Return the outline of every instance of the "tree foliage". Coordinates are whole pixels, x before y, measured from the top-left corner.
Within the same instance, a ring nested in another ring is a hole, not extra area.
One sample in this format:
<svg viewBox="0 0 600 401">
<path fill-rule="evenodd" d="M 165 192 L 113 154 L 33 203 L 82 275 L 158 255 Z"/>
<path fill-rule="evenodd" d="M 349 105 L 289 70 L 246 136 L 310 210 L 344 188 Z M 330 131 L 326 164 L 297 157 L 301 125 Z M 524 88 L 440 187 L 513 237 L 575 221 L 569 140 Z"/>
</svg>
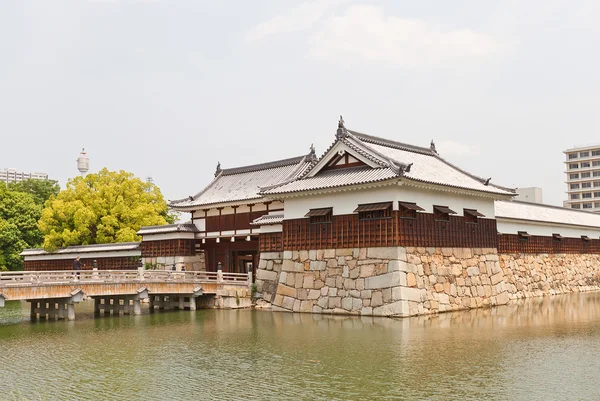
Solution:
<svg viewBox="0 0 600 401">
<path fill-rule="evenodd" d="M 57 181 L 51 180 L 45 180 L 29 179 L 23 181 L 11 183 L 8 184 L 8 189 L 17 192 L 27 193 L 31 195 L 35 203 L 43 207 L 44 203 L 52 196 L 57 196 L 60 190 L 60 188 Z"/>
<path fill-rule="evenodd" d="M 28 192 L 20 192 L 11 188 L 4 183 L 0 183 L 0 270 L 17 270 L 22 269 L 23 263 L 19 255 L 24 249 L 39 246 L 42 242 L 43 235 L 38 228 L 37 222 L 41 215 L 42 206 L 34 200 L 34 195 Z"/>
<path fill-rule="evenodd" d="M 43 246 L 47 250 L 52 251 L 63 246 L 137 241 L 141 238 L 135 233 L 143 226 L 168 224 L 174 222 L 174 216 L 169 213 L 167 205 L 158 187 L 150 182 L 145 182 L 125 171 L 111 172 L 105 168 L 97 173 L 69 180 L 66 189 L 60 192 L 57 197 L 49 200 L 46 204 L 38 225 L 45 236 Z"/>
</svg>

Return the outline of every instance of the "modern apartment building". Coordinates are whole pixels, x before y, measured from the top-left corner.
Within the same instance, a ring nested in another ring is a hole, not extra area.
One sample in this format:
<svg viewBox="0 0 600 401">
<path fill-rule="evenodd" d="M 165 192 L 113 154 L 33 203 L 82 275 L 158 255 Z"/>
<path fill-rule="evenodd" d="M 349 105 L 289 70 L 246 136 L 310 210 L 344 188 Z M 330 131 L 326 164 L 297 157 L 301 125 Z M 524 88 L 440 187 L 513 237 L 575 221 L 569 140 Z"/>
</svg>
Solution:
<svg viewBox="0 0 600 401">
<path fill-rule="evenodd" d="M 13 182 L 17 182 L 29 179 L 35 179 L 44 180 L 48 179 L 48 174 L 44 173 L 34 172 L 35 173 L 30 173 L 19 171 L 13 168 L 8 169 L 0 170 L 0 181 L 6 183 Z"/>
<path fill-rule="evenodd" d="M 596 212 L 600 211 L 600 145 L 580 147 L 565 150 L 566 162 L 565 160 L 567 179 L 567 189 L 568 199 L 564 202 L 564 206 L 570 208 Z"/>
</svg>

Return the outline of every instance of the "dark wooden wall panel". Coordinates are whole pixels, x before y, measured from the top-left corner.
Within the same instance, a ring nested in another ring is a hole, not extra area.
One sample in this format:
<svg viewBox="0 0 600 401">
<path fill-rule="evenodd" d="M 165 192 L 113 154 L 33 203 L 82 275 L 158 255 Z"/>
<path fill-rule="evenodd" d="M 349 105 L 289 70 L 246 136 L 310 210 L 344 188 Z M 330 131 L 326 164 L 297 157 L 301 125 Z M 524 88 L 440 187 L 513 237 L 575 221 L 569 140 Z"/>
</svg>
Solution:
<svg viewBox="0 0 600 401">
<path fill-rule="evenodd" d="M 98 269 L 101 270 L 132 270 L 137 269 L 139 262 L 139 257 L 108 257 L 106 258 L 81 258 L 82 265 L 82 270 L 91 270 L 93 266 L 93 261 L 96 260 Z M 24 271 L 43 271 L 66 270 L 72 270 L 75 257 L 72 259 L 24 261 Z"/>
<path fill-rule="evenodd" d="M 584 253 L 600 253 L 600 239 L 591 239 L 587 242 L 581 238 L 563 238 L 560 240 L 556 240 L 552 237 L 548 236 L 537 236 L 533 235 L 526 239 L 522 239 L 516 234 L 500 234 L 498 237 L 498 253 L 533 253 L 556 254 L 565 253 L 563 254 Z"/>
<path fill-rule="evenodd" d="M 176 256 L 191 256 L 195 255 L 195 239 L 173 239 L 169 240 L 150 241 L 142 242 L 141 247 L 142 257 Z"/>
<path fill-rule="evenodd" d="M 261 233 L 259 237 L 259 250 L 262 252 L 278 252 L 283 250 L 282 239 L 282 232 L 275 232 L 273 233 Z"/>
<path fill-rule="evenodd" d="M 288 250 L 340 248 L 403 246 L 430 247 L 464 247 L 497 248 L 497 229 L 495 219 L 480 218 L 476 224 L 466 223 L 463 216 L 451 216 L 448 222 L 434 220 L 433 214 L 423 213 L 418 213 L 416 219 L 401 218 L 395 210 L 390 218 L 386 218 L 366 220 L 359 220 L 357 214 L 332 216 L 332 221 L 328 223 L 311 224 L 308 218 L 288 220 L 283 221 L 283 249 Z"/>
</svg>

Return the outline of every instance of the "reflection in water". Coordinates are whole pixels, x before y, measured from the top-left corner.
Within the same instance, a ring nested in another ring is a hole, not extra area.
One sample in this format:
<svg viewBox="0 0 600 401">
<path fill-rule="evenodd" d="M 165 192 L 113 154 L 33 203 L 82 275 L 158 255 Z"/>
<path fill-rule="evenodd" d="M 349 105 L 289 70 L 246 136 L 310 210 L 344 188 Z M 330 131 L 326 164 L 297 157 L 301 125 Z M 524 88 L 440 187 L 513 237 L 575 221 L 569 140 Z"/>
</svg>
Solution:
<svg viewBox="0 0 600 401">
<path fill-rule="evenodd" d="M 600 399 L 600 391 L 594 383 L 600 368 L 597 355 L 600 342 L 600 293 L 587 293 L 526 300 L 516 305 L 396 320 L 383 318 L 310 315 L 241 310 L 237 311 L 212 310 L 147 314 L 140 316 L 103 317 L 94 319 L 91 304 L 77 305 L 77 322 L 60 321 L 29 323 L 27 303 L 10 302 L 0 312 L 0 353 L 3 363 L 1 399 L 13 399 L 12 393 L 29 399 L 155 399 L 166 400 L 197 399 L 475 399 Z"/>
</svg>

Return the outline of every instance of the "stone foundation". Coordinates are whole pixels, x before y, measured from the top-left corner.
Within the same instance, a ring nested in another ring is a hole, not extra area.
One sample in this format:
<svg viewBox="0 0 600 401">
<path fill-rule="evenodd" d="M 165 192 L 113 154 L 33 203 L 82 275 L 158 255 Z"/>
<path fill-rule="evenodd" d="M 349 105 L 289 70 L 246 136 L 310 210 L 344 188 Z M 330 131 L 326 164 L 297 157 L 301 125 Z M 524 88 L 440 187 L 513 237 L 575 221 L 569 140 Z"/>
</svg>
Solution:
<svg viewBox="0 0 600 401">
<path fill-rule="evenodd" d="M 205 257 L 205 253 L 199 253 L 192 256 L 172 256 L 150 257 L 145 257 L 141 259 L 144 266 L 149 266 L 150 269 L 171 270 L 175 265 L 175 270 L 181 271 L 183 267 L 186 271 L 206 271 Z"/>
<path fill-rule="evenodd" d="M 499 255 L 496 248 L 451 248 L 380 247 L 376 248 L 360 248 L 293 251 L 262 253 L 257 273 L 257 289 L 262 307 L 267 301 L 273 310 L 316 313 L 403 317 L 508 304 L 513 299 L 600 289 L 600 255 L 566 254 L 540 255 L 527 254 Z"/>
</svg>

